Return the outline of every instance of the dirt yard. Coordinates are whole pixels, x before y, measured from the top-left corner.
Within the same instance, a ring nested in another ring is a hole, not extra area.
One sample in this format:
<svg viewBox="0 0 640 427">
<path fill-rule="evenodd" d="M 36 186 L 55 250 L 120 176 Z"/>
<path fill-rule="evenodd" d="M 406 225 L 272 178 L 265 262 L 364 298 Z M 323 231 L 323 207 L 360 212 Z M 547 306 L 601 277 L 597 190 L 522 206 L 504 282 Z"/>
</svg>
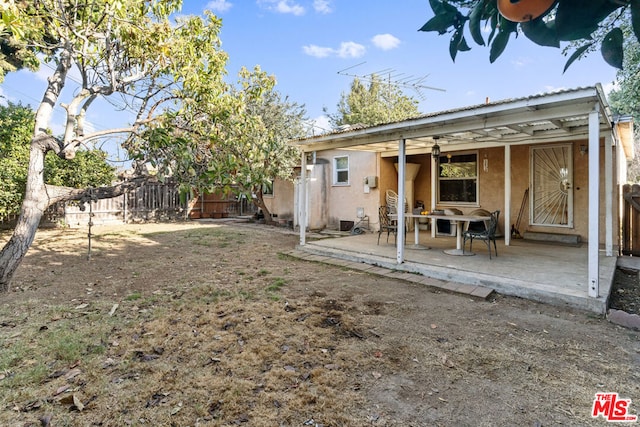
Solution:
<svg viewBox="0 0 640 427">
<path fill-rule="evenodd" d="M 332 266 L 303 261 L 283 254 L 296 246 L 298 235 L 262 225 L 189 223 L 94 227 L 89 261 L 87 230 L 41 230 L 9 293 L 0 296 L 0 426 L 210 426 L 607 426 L 604 417 L 591 418 L 593 401 L 597 392 L 614 392 L 631 401 L 629 415 L 640 411 L 640 333 L 611 324 L 599 316 L 497 295 L 488 302 L 440 292 L 426 287 Z"/>
</svg>

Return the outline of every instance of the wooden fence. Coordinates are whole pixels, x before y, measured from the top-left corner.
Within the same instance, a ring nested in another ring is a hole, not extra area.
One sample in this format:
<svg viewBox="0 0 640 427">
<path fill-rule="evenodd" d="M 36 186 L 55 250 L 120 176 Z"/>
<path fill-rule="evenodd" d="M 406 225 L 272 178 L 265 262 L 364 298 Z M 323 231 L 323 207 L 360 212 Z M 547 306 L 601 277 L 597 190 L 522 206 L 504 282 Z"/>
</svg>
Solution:
<svg viewBox="0 0 640 427">
<path fill-rule="evenodd" d="M 71 227 L 78 227 L 87 226 L 91 217 L 93 225 L 152 221 L 165 221 L 204 218 L 222 218 L 232 216 L 255 214 L 256 210 L 255 205 L 245 198 L 212 194 L 206 194 L 202 197 L 197 197 L 189 201 L 181 202 L 178 185 L 174 183 L 147 183 L 142 186 L 127 192 L 120 196 L 108 199 L 103 199 L 85 204 L 83 211 L 77 202 L 63 202 L 55 204 L 48 208 L 41 222 L 41 226 L 65 225 Z M 17 213 L 4 218 L 0 218 L 0 228 L 13 228 L 17 217 Z"/>
<path fill-rule="evenodd" d="M 622 255 L 640 256 L 640 184 L 625 184 L 623 187 L 623 195 L 622 230 Z"/>
</svg>

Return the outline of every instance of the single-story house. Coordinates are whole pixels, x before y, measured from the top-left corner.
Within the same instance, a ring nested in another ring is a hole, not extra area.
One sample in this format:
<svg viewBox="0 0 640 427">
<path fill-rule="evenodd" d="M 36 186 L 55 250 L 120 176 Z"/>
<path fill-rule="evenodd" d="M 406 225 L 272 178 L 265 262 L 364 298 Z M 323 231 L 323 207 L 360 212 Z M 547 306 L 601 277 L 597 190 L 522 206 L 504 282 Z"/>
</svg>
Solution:
<svg viewBox="0 0 640 427">
<path fill-rule="evenodd" d="M 409 205 L 409 213 L 415 208 L 428 211 L 450 209 L 466 214 L 478 209 L 489 211 L 500 210 L 499 228 L 506 247 L 511 244 L 514 233 L 527 234 L 533 238 L 563 237 L 588 247 L 588 296 L 599 297 L 599 250 L 609 257 L 617 256 L 620 245 L 620 213 L 621 187 L 626 181 L 627 166 L 633 157 L 633 123 L 630 117 L 613 117 L 600 83 L 592 86 L 499 101 L 427 114 L 403 121 L 372 126 L 356 126 L 291 142 L 302 150 L 300 178 L 294 188 L 293 211 L 295 224 L 300 225 L 300 246 L 306 245 L 305 231 L 309 229 L 340 228 L 341 222 L 366 219 L 368 228 L 375 231 L 378 223 L 378 208 L 386 203 L 386 190 L 391 190 Z M 405 235 L 398 233 L 395 261 L 399 264 L 405 262 Z M 280 203 L 276 191 L 271 204 L 276 212 Z M 291 208 L 291 193 L 281 200 Z M 399 210 L 399 222 L 403 223 L 404 212 Z M 431 234 L 435 237 L 435 222 Z"/>
</svg>

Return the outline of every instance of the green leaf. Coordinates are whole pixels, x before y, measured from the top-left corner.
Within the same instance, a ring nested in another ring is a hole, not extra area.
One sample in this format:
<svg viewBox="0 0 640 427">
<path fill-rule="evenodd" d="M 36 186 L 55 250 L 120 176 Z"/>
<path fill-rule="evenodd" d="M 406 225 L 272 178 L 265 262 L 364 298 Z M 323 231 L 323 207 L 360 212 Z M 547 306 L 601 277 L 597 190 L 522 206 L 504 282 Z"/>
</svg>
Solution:
<svg viewBox="0 0 640 427">
<path fill-rule="evenodd" d="M 454 34 L 451 39 L 449 47 L 450 56 L 454 62 L 458 51 L 467 51 L 471 49 L 466 42 L 464 35 L 463 28 L 459 28 Z"/>
<path fill-rule="evenodd" d="M 623 69 L 623 31 L 617 27 L 608 32 L 602 42 L 601 47 L 601 52 L 604 59 L 608 64 L 619 69 Z"/>
<path fill-rule="evenodd" d="M 470 33 L 475 42 L 479 45 L 483 46 L 485 43 L 481 33 L 481 29 L 480 26 L 484 8 L 485 1 L 479 1 L 471 12 L 469 16 L 469 27 Z"/>
<path fill-rule="evenodd" d="M 526 37 L 535 43 L 541 46 L 553 47 L 560 48 L 560 42 L 557 36 L 555 25 L 555 21 L 551 21 L 547 23 L 541 18 L 539 18 L 534 20 L 521 23 L 520 27 Z"/>
<path fill-rule="evenodd" d="M 559 40 L 568 41 L 589 38 L 592 33 L 597 30 L 599 23 L 612 12 L 623 5 L 609 0 L 591 0 L 587 1 L 579 0 L 564 0 L 559 2 L 556 14 L 555 21 Z"/>
<path fill-rule="evenodd" d="M 447 32 L 448 28 L 454 25 L 456 14 L 444 14 L 442 15 L 437 15 L 432 18 L 419 29 L 419 31 L 437 31 L 441 35 Z"/>
<path fill-rule="evenodd" d="M 493 41 L 490 48 L 490 62 L 493 63 L 504 51 L 508 43 L 510 34 L 512 32 L 506 31 L 499 31 Z"/>
<path fill-rule="evenodd" d="M 499 17 L 498 14 L 495 14 L 491 16 L 490 22 L 491 28 L 491 32 L 486 43 L 491 44 L 492 41 L 497 32 L 498 28 Z"/>
<path fill-rule="evenodd" d="M 563 72 L 564 73 L 574 61 L 578 59 L 585 51 L 593 45 L 593 43 L 592 43 L 579 47 L 572 55 L 571 55 L 565 65 Z"/>
<path fill-rule="evenodd" d="M 456 7 L 448 3 L 443 2 L 438 0 L 429 0 L 430 5 L 435 15 L 448 14 L 455 14 L 459 13 Z"/>
<path fill-rule="evenodd" d="M 640 40 L 640 2 L 635 1 L 630 4 L 631 16 L 632 25 L 634 33 L 637 39 Z"/>
</svg>

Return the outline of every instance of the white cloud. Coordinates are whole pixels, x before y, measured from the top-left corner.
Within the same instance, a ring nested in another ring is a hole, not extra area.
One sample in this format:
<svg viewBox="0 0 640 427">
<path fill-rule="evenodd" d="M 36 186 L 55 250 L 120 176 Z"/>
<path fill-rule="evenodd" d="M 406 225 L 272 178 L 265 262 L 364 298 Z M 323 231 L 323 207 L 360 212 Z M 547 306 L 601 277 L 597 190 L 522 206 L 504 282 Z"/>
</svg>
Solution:
<svg viewBox="0 0 640 427">
<path fill-rule="evenodd" d="M 375 35 L 372 39 L 372 43 L 378 48 L 384 50 L 390 50 L 398 47 L 400 43 L 399 39 L 392 35 L 387 33 L 388 34 L 381 34 Z"/>
<path fill-rule="evenodd" d="M 302 47 L 305 54 L 318 58 L 325 58 L 331 56 L 336 56 L 342 58 L 357 58 L 363 56 L 366 52 L 366 47 L 360 44 L 353 42 L 342 42 L 338 49 L 327 47 L 323 47 L 315 45 L 307 45 Z"/>
<path fill-rule="evenodd" d="M 511 61 L 512 64 L 517 67 L 523 67 L 533 63 L 534 62 L 531 58 L 527 57 L 520 57 Z"/>
<path fill-rule="evenodd" d="M 319 13 L 326 14 L 330 13 L 333 11 L 331 5 L 331 1 L 327 0 L 314 0 L 313 5 L 315 11 Z"/>
<path fill-rule="evenodd" d="M 229 10 L 233 5 L 232 3 L 226 0 L 210 0 L 207 4 L 205 8 L 215 12 L 225 12 Z"/>
<path fill-rule="evenodd" d="M 366 49 L 364 46 L 354 42 L 342 42 L 338 51 L 338 56 L 342 58 L 357 58 L 362 56 L 366 53 Z"/>
<path fill-rule="evenodd" d="M 290 14 L 297 16 L 303 15 L 305 12 L 305 8 L 292 0 L 258 0 L 258 4 L 263 6 L 269 10 L 274 11 L 279 13 Z"/>
<path fill-rule="evenodd" d="M 326 47 L 322 47 L 315 45 L 310 45 L 306 46 L 303 46 L 303 50 L 305 54 L 318 58 L 324 58 L 332 55 L 335 51 L 331 48 Z"/>
</svg>

